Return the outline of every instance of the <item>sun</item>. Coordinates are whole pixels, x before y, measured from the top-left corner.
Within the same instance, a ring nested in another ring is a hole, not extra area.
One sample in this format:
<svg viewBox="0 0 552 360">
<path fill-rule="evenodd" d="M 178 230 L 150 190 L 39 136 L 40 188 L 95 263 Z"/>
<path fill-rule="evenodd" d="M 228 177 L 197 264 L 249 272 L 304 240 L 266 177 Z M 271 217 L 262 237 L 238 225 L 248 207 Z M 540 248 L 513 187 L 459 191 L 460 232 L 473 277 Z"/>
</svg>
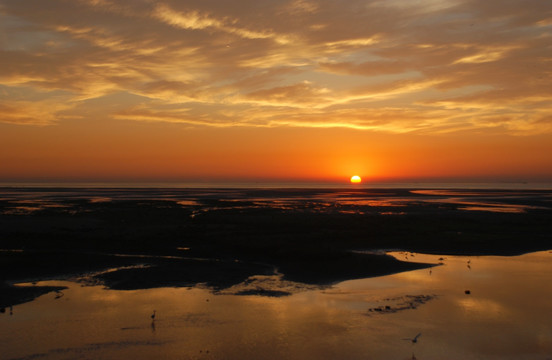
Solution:
<svg viewBox="0 0 552 360">
<path fill-rule="evenodd" d="M 361 180 L 360 176 L 356 175 L 355 175 L 351 177 L 350 182 L 353 183 L 361 183 L 362 180 Z"/>
</svg>

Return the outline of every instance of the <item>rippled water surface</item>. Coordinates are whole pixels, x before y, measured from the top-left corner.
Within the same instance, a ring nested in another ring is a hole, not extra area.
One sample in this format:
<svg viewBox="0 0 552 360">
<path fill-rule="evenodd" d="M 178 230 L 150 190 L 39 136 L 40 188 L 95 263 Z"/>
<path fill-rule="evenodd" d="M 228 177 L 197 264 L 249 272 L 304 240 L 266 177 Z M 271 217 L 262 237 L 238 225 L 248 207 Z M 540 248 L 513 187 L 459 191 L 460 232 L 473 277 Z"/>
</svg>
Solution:
<svg viewBox="0 0 552 360">
<path fill-rule="evenodd" d="M 253 289 L 257 286 L 276 291 L 283 288 L 293 294 L 286 296 L 235 295 L 241 289 L 231 289 L 222 293 L 214 293 L 204 288 L 166 288 L 132 291 L 107 290 L 100 286 L 85 286 L 79 282 L 47 281 L 38 285 L 61 285 L 69 287 L 60 293 L 49 293 L 32 302 L 13 307 L 0 315 L 0 347 L 3 359 L 317 359 L 552 359 L 552 286 L 552 252 L 547 251 L 514 257 L 470 257 L 393 253 L 397 258 L 441 264 L 432 268 L 387 276 L 343 282 L 330 287 L 304 287 L 272 277 L 259 277 L 241 285 L 244 289 Z M 156 309 L 155 321 L 149 318 Z M 410 341 L 418 334 L 417 343 Z"/>
</svg>

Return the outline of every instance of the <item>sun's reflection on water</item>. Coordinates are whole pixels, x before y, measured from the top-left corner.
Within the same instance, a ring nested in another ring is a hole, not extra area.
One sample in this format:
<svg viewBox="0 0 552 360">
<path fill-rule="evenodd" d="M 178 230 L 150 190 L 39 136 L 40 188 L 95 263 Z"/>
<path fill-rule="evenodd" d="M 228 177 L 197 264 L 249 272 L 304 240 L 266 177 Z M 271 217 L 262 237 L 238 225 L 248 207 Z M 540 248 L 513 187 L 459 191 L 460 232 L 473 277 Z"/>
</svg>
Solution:
<svg viewBox="0 0 552 360">
<path fill-rule="evenodd" d="M 377 213 L 393 215 L 419 210 L 420 206 L 434 205 L 442 205 L 464 211 L 478 211 L 508 213 L 521 213 L 531 210 L 550 208 L 552 197 L 548 192 L 535 193 L 528 191 L 507 191 L 487 190 L 483 191 L 465 190 L 393 190 L 389 189 L 348 191 L 333 189 L 302 191 L 270 189 L 259 190 L 246 189 L 109 189 L 91 188 L 60 191 L 31 191 L 31 189 L 16 191 L 0 191 L 0 195 L 5 205 L 0 211 L 3 215 L 26 215 L 42 211 L 57 210 L 63 212 L 74 212 L 85 211 L 82 202 L 98 207 L 111 203 L 130 201 L 144 201 L 159 207 L 166 207 L 175 204 L 192 211 L 191 217 L 214 210 L 245 210 L 264 209 L 300 211 L 305 210 L 319 212 L 350 214 L 367 214 L 373 210 Z M 400 211 L 393 211 L 393 207 Z"/>
<path fill-rule="evenodd" d="M 408 254 L 412 261 L 441 262 L 441 266 L 382 277 L 347 281 L 328 288 L 301 288 L 287 283 L 290 296 L 270 297 L 254 295 L 233 296 L 240 288 L 216 293 L 204 288 L 167 288 L 127 291 L 107 290 L 100 286 L 86 286 L 73 282 L 49 281 L 38 284 L 67 286 L 63 297 L 56 298 L 53 292 L 31 302 L 14 307 L 12 316 L 5 314 L 0 315 L 0 342 L 5 358 L 135 358 L 248 359 L 310 359 L 330 358 L 365 359 L 408 358 L 414 351 L 418 359 L 455 359 L 494 356 L 504 359 L 539 359 L 549 355 L 552 348 L 552 326 L 545 315 L 552 313 L 552 290 L 548 285 L 552 277 L 552 252 L 541 252 L 517 257 L 473 257 Z M 283 288 L 276 278 L 258 277 L 264 287 Z M 422 334 L 416 344 L 402 338 L 412 338 L 418 333 Z M 485 344 L 490 333 L 495 345 Z M 405 252 L 394 252 L 398 259 L 404 258 Z M 248 287 L 257 286 L 253 278 Z M 149 317 L 156 310 L 155 321 Z"/>
</svg>

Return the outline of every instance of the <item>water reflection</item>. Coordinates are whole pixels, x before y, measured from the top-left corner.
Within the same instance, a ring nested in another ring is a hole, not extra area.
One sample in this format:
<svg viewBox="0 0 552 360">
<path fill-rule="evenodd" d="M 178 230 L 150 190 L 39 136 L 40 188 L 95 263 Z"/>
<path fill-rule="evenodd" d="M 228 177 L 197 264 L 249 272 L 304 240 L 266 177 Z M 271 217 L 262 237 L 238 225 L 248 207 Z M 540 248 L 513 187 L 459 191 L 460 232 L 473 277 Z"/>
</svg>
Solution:
<svg viewBox="0 0 552 360">
<path fill-rule="evenodd" d="M 166 288 L 132 291 L 107 290 L 99 286 L 82 286 L 75 282 L 46 281 L 38 285 L 67 286 L 63 298 L 54 293 L 46 294 L 33 302 L 15 306 L 12 315 L 0 314 L 0 347 L 6 359 L 136 358 L 247 359 L 412 359 L 457 359 L 478 358 L 517 359 L 545 359 L 552 354 L 552 326 L 550 322 L 552 289 L 549 285 L 552 275 L 552 252 L 541 252 L 517 257 L 472 257 L 406 254 L 415 260 L 444 264 L 433 268 L 374 278 L 348 281 L 322 289 L 307 288 L 284 297 L 267 297 L 252 295 L 234 296 L 239 289 L 217 294 L 201 288 Z M 268 288 L 272 280 L 275 289 L 282 286 L 275 277 L 258 277 L 240 289 L 254 288 L 257 282 Z M 421 333 L 416 342 L 402 340 Z M 394 256 L 403 259 L 405 252 L 395 252 Z M 152 310 L 156 310 L 155 321 L 151 320 Z"/>
<path fill-rule="evenodd" d="M 86 205 L 100 205 L 115 201 L 134 201 L 157 202 L 160 207 L 175 204 L 193 211 L 193 215 L 218 209 L 254 209 L 305 210 L 324 212 L 351 213 L 364 214 L 374 209 L 380 209 L 380 213 L 398 214 L 398 211 L 385 211 L 381 209 L 411 207 L 422 204 L 451 204 L 464 211 L 477 211 L 518 213 L 533 209 L 551 208 L 552 194 L 546 191 L 516 190 L 439 190 L 363 189 L 350 190 L 334 189 L 111 189 L 107 188 L 73 189 L 40 189 L 26 188 L 0 189 L 0 197 L 3 204 L 0 213 L 8 215 L 23 215 L 44 210 L 59 208 L 63 211 L 84 211 Z"/>
</svg>

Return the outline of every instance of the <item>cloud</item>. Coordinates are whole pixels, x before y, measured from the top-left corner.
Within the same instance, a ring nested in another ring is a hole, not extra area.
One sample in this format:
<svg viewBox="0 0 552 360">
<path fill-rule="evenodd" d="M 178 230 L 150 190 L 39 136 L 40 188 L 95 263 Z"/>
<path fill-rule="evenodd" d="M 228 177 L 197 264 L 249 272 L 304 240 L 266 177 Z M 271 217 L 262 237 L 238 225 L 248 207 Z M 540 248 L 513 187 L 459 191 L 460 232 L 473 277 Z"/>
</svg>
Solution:
<svg viewBox="0 0 552 360">
<path fill-rule="evenodd" d="M 11 124 L 26 125 L 35 125 L 42 126 L 54 124 L 65 118 L 69 118 L 68 116 L 64 116 L 63 112 L 72 108 L 72 105 L 62 104 L 55 101 L 48 100 L 36 101 L 16 101 L 13 100 L 9 101 L 0 101 L 0 122 Z"/>
<path fill-rule="evenodd" d="M 154 11 L 154 17 L 166 23 L 183 29 L 196 30 L 212 29 L 236 35 L 245 39 L 273 39 L 278 42 L 282 43 L 286 43 L 290 40 L 285 36 L 265 30 L 261 31 L 240 27 L 238 19 L 218 19 L 208 14 L 202 14 L 195 10 L 190 10 L 183 12 L 176 11 L 165 4 L 158 4 Z"/>
<path fill-rule="evenodd" d="M 461 0 L 381 1 L 290 0 L 286 1 L 246 0 L 238 2 L 214 1 L 87 0 L 38 2 L 29 0 L 3 0 L 0 12 L 0 82 L 4 89 L 1 122 L 44 125 L 68 121 L 65 110 L 72 109 L 72 114 L 94 100 L 116 94 L 138 95 L 123 109 L 106 106 L 98 109 L 106 118 L 143 121 L 179 122 L 194 126 L 259 126 L 346 127 L 361 130 L 396 132 L 493 131 L 512 134 L 549 133 L 552 72 L 552 49 L 549 44 L 552 4 L 546 1 Z M 63 105 L 58 105 L 62 93 Z"/>
<path fill-rule="evenodd" d="M 321 63 L 319 64 L 321 72 L 322 71 L 339 74 L 361 75 L 366 76 L 378 76 L 384 74 L 397 74 L 411 69 L 411 65 L 406 62 L 398 60 L 392 60 L 390 61 L 370 61 L 361 63 L 345 62 L 333 63 L 329 62 Z"/>
<path fill-rule="evenodd" d="M 328 94 L 329 90 L 325 88 L 317 88 L 307 81 L 302 83 L 260 90 L 246 94 L 245 93 L 244 100 L 260 104 L 283 106 L 297 106 L 301 107 L 306 106 L 314 106 L 323 104 L 329 100 L 324 98 Z"/>
</svg>

